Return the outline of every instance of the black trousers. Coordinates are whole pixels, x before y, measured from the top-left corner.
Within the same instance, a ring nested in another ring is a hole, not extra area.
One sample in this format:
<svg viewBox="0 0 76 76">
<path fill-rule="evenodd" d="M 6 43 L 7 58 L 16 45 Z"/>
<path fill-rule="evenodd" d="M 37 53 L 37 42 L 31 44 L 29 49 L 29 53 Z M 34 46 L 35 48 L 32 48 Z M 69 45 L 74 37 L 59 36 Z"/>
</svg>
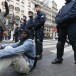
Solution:
<svg viewBox="0 0 76 76">
<path fill-rule="evenodd" d="M 64 27 L 62 27 L 58 29 L 58 37 L 57 50 L 57 58 L 62 58 L 62 57 L 64 53 L 64 47 L 67 37 L 67 27 L 62 28 Z"/>
<path fill-rule="evenodd" d="M 36 46 L 36 55 L 42 55 L 43 49 L 43 42 L 42 42 L 38 39 L 35 40 L 35 46 L 36 44 L 35 48 Z"/>
<path fill-rule="evenodd" d="M 64 47 L 67 36 L 68 34 L 68 38 L 70 43 L 71 44 L 74 51 L 74 58 L 76 62 L 76 23 L 72 23 L 74 24 L 70 24 L 65 27 L 61 27 L 58 31 L 58 37 L 57 50 L 57 58 L 62 58 L 64 51 Z"/>
<path fill-rule="evenodd" d="M 18 37 L 20 36 L 14 36 L 15 42 L 18 42 L 19 41 Z"/>
<path fill-rule="evenodd" d="M 43 49 L 43 42 L 44 34 L 42 29 L 39 29 L 35 31 L 35 39 L 36 51 L 36 55 L 42 55 Z"/>
</svg>

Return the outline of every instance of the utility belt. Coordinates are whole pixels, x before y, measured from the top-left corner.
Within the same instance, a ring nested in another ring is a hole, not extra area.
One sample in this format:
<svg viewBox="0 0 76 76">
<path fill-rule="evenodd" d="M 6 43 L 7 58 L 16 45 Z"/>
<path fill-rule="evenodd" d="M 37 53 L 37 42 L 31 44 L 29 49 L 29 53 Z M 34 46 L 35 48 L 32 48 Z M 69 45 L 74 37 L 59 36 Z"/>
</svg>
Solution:
<svg viewBox="0 0 76 76">
<path fill-rule="evenodd" d="M 60 28 L 66 27 L 65 28 L 73 24 L 76 24 L 76 19 L 72 19 L 74 20 L 71 19 L 69 20 L 68 20 L 65 22 L 61 24 L 57 25 L 58 30 Z"/>
<path fill-rule="evenodd" d="M 76 24 L 76 18 L 72 18 L 67 20 L 66 21 L 66 22 L 62 24 L 68 25 L 72 24 Z"/>
<path fill-rule="evenodd" d="M 69 21 L 68 20 L 68 24 L 76 24 L 76 19 L 74 19 Z"/>
</svg>

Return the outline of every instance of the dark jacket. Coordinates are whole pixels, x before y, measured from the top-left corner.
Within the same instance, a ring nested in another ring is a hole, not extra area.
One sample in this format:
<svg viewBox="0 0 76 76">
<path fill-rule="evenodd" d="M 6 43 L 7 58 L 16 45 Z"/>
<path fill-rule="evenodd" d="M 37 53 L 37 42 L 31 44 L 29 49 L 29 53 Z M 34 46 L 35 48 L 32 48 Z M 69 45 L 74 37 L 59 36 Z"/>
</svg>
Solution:
<svg viewBox="0 0 76 76">
<path fill-rule="evenodd" d="M 41 40 L 39 41 L 43 41 L 44 33 L 44 24 L 46 20 L 46 15 L 40 11 L 37 13 L 37 15 L 34 20 L 34 24 L 35 32 L 35 38 Z"/>
<path fill-rule="evenodd" d="M 60 10 L 56 17 L 56 19 L 55 19 L 57 24 L 59 25 L 63 23 L 67 23 L 68 21 L 68 23 L 75 18 L 76 18 L 76 0 L 68 0 L 70 1 L 66 3 Z"/>
<path fill-rule="evenodd" d="M 26 19 L 23 24 L 20 25 L 20 29 L 25 29 L 26 27 Z"/>
<path fill-rule="evenodd" d="M 33 17 L 29 17 L 31 18 L 27 21 L 26 26 L 27 29 L 32 29 L 33 27 Z"/>
<path fill-rule="evenodd" d="M 34 36 L 34 28 L 33 21 L 33 17 L 29 17 L 31 18 L 27 21 L 26 25 L 26 29 L 29 29 L 30 31 L 31 37 L 33 40 Z"/>
<path fill-rule="evenodd" d="M 16 27 L 14 32 L 14 36 L 17 37 L 19 37 L 19 27 Z"/>
<path fill-rule="evenodd" d="M 34 24 L 35 30 L 37 30 L 41 28 L 43 25 L 44 27 L 44 24 L 46 20 L 46 18 L 45 14 L 40 11 L 40 12 L 37 13 L 37 15 L 34 20 Z"/>
</svg>

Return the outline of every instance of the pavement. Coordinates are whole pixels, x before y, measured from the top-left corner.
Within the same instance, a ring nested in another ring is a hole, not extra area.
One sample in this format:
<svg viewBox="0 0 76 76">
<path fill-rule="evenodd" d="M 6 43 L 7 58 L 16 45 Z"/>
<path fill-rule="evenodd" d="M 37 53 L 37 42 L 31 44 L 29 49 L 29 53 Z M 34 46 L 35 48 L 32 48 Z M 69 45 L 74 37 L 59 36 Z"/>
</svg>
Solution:
<svg viewBox="0 0 76 76">
<path fill-rule="evenodd" d="M 43 54 L 43 58 L 42 59 L 38 61 L 36 68 L 31 72 L 30 71 L 29 75 L 20 75 L 15 72 L 10 66 L 7 70 L 2 76 L 76 76 L 76 65 L 74 63 L 73 52 L 71 46 L 68 46 L 66 43 L 65 47 L 65 51 L 63 59 L 64 57 L 64 59 L 62 64 L 51 64 L 52 60 L 56 57 L 56 45 L 57 41 L 55 40 L 44 40 L 43 45 L 44 43 L 43 47 L 44 49 Z"/>
</svg>

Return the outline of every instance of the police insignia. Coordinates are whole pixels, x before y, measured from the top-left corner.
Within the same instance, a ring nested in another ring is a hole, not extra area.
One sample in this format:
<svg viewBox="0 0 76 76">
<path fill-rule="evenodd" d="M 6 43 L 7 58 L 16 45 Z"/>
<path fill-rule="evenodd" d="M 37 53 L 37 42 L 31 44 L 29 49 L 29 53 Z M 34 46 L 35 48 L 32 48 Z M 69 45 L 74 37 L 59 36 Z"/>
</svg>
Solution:
<svg viewBox="0 0 76 76">
<path fill-rule="evenodd" d="M 40 16 L 43 17 L 44 17 L 44 15 Z"/>
</svg>

